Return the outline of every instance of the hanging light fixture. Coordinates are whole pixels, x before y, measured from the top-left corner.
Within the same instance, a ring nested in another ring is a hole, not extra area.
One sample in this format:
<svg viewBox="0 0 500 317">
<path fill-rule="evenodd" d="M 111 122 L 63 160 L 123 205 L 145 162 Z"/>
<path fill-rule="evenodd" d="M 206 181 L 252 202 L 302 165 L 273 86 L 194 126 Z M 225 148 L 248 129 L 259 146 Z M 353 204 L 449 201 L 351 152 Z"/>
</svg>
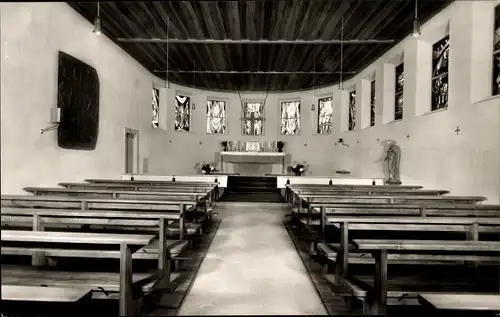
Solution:
<svg viewBox="0 0 500 317">
<path fill-rule="evenodd" d="M 192 83 L 193 95 L 192 108 L 193 110 L 197 109 L 195 107 L 195 101 L 194 103 L 195 97 L 195 77 L 196 71 L 195 73 L 196 67 L 195 60 L 193 60 L 193 85 Z"/>
<path fill-rule="evenodd" d="M 313 57 L 313 87 L 312 92 L 313 102 L 311 107 L 311 111 L 315 111 L 315 80 L 315 60 Z"/>
<path fill-rule="evenodd" d="M 93 29 L 94 34 L 98 36 L 102 34 L 101 22 L 100 15 L 100 4 L 101 3 L 97 2 L 97 15 L 94 22 L 94 31 Z"/>
<path fill-rule="evenodd" d="M 420 27 L 420 23 L 418 19 L 418 0 L 415 0 L 415 15 L 414 19 L 413 24 L 412 36 L 415 38 L 419 37 L 421 34 Z"/>
</svg>

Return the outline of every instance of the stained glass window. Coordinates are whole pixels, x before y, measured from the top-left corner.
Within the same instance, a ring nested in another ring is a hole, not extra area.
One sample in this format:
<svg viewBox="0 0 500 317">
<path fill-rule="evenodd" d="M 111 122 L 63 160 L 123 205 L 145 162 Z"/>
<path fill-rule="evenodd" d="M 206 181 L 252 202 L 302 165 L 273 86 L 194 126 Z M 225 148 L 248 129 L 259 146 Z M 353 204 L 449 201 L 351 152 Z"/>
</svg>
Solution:
<svg viewBox="0 0 500 317">
<path fill-rule="evenodd" d="M 332 97 L 325 97 L 327 98 L 322 98 L 318 100 L 318 119 L 317 134 L 331 134 L 332 128 L 332 114 L 333 112 Z"/>
<path fill-rule="evenodd" d="M 441 40 L 437 42 L 433 45 L 432 78 L 432 101 L 431 110 L 446 109 L 448 105 L 448 76 L 449 54 L 449 36 L 447 36 Z"/>
<path fill-rule="evenodd" d="M 403 103 L 404 99 L 403 99 L 404 77 L 404 64 L 402 63 L 395 68 L 396 77 L 395 86 L 395 120 L 401 120 L 403 117 Z"/>
<path fill-rule="evenodd" d="M 243 134 L 248 135 L 264 135 L 264 118 L 263 114 L 264 110 L 264 102 L 245 102 L 243 108 Z"/>
<path fill-rule="evenodd" d="M 175 131 L 183 131 L 190 132 L 190 97 L 180 95 L 176 95 L 175 100 Z"/>
<path fill-rule="evenodd" d="M 281 133 L 285 135 L 296 135 L 300 133 L 300 101 L 282 101 L 281 104 Z"/>
<path fill-rule="evenodd" d="M 226 101 L 207 100 L 207 133 L 214 134 L 224 134 L 226 131 Z"/>
<path fill-rule="evenodd" d="M 155 88 L 152 88 L 152 127 L 154 128 L 158 128 L 159 126 L 159 90 Z"/>
<path fill-rule="evenodd" d="M 495 29 L 494 40 L 494 47 L 493 64 L 494 62 L 493 71 L 493 95 L 500 95 L 500 5 L 497 5 L 494 12 L 495 16 L 495 24 L 494 31 Z"/>
<path fill-rule="evenodd" d="M 370 116 L 370 126 L 374 126 L 375 124 L 375 91 L 376 93 L 375 86 L 375 80 L 371 82 L 371 93 Z"/>
<path fill-rule="evenodd" d="M 348 130 L 350 131 L 355 129 L 356 108 L 356 91 L 354 90 L 349 93 L 349 113 Z"/>
</svg>

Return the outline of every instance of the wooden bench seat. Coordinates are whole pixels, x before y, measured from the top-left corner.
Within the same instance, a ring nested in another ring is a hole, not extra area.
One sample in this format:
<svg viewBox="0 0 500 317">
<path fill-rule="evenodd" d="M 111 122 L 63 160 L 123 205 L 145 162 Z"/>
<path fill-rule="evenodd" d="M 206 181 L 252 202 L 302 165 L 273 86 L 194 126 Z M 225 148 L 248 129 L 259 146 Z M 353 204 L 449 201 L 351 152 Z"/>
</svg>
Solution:
<svg viewBox="0 0 500 317">
<path fill-rule="evenodd" d="M 29 256 L 33 254 L 33 252 L 44 252 L 46 257 L 58 257 L 107 258 L 117 259 L 120 258 L 120 252 L 111 250 L 89 250 L 46 248 L 28 248 L 6 247 L 2 247 L 0 251 L 2 255 L 16 255 Z M 154 260 L 158 260 L 158 239 L 154 239 L 149 245 L 143 247 L 132 254 L 132 259 Z M 189 242 L 185 240 L 167 240 L 167 248 L 170 252 L 171 257 L 174 261 L 187 247 Z"/>
<path fill-rule="evenodd" d="M 391 190 L 408 189 L 416 190 L 424 188 L 423 186 L 417 185 L 400 185 L 396 186 L 392 185 L 365 185 L 343 184 L 334 184 L 330 185 L 324 184 L 326 185 L 318 184 L 287 184 L 286 186 L 291 189 L 310 188 L 339 188 L 354 189 L 358 188 L 381 189 Z"/>
<path fill-rule="evenodd" d="M 179 190 L 171 192 L 165 191 L 134 191 L 102 189 L 90 189 L 86 188 L 82 189 L 58 188 L 26 187 L 24 190 L 37 196 L 54 196 L 77 197 L 121 199 L 139 199 L 162 200 L 199 200 L 209 195 L 212 189 L 197 193 L 188 191 Z"/>
<path fill-rule="evenodd" d="M 326 190 L 322 189 L 300 189 L 294 191 L 301 196 L 313 196 L 315 195 L 328 197 L 326 196 L 409 196 L 407 195 L 416 196 L 440 196 L 450 193 L 446 190 L 390 190 L 382 190 L 360 189 L 330 189 Z"/>
<path fill-rule="evenodd" d="M 461 293 L 465 295 L 469 293 L 479 293 L 483 295 L 492 295 L 496 291 L 490 286 L 486 286 L 489 280 L 472 280 L 466 277 L 441 278 L 437 280 L 423 276 L 406 276 L 402 277 L 394 277 L 387 280 L 387 305 L 420 305 L 418 298 L 420 294 L 430 292 L 444 295 Z M 357 275 L 346 278 L 342 278 L 342 283 L 350 294 L 363 301 L 366 300 L 370 293 L 374 288 L 374 281 L 373 276 L 361 275 Z"/>
<path fill-rule="evenodd" d="M 474 204 L 486 200 L 486 197 L 478 196 L 419 196 L 415 195 L 397 196 L 344 196 L 322 195 L 314 195 L 298 195 L 301 199 L 309 203 L 354 203 L 358 202 L 369 203 L 399 203 L 403 204 L 418 203 L 451 203 Z"/>
<path fill-rule="evenodd" d="M 60 271 L 45 269 L 41 269 L 30 266 L 6 265 L 1 265 L 1 275 L 2 285 L 11 285 L 40 286 L 45 285 L 49 287 L 88 288 L 94 292 L 119 292 L 120 286 L 118 273 L 104 272 Z M 149 293 L 152 289 L 157 278 L 157 271 L 147 273 L 132 273 L 132 288 L 136 289 L 140 286 L 140 292 L 145 293 Z M 172 282 L 179 277 L 181 273 L 172 273 L 170 279 Z"/>
<path fill-rule="evenodd" d="M 445 265 L 454 264 L 462 264 L 466 261 L 473 261 L 479 258 L 473 255 L 447 255 L 425 254 L 387 254 L 388 264 L 406 264 L 437 265 L 441 264 Z M 348 264 L 375 264 L 375 260 L 372 256 L 371 253 L 358 249 L 350 243 L 348 246 Z M 325 243 L 321 242 L 317 244 L 318 252 L 332 263 L 336 263 L 338 254 L 340 251 L 340 243 Z M 482 265 L 496 265 L 500 264 L 500 258 L 493 256 L 488 257 L 482 256 L 480 258 Z"/>
<path fill-rule="evenodd" d="M 91 294 L 92 289 L 84 287 L 79 288 L 73 287 L 46 287 L 38 286 L 16 285 L 6 285 L 2 284 L 1 289 L 1 299 L 11 301 L 23 301 L 46 302 L 76 302 L 87 297 Z"/>
<path fill-rule="evenodd" d="M 340 279 L 348 286 L 347 281 L 358 283 L 364 291 L 370 291 L 373 296 L 365 297 L 364 304 L 365 310 L 378 314 L 386 314 L 386 305 L 390 304 L 387 300 L 393 296 L 387 292 L 393 291 L 394 282 L 387 276 L 388 254 L 400 254 L 416 252 L 430 254 L 434 252 L 447 252 L 451 255 L 469 255 L 476 256 L 475 262 L 481 264 L 481 256 L 495 257 L 500 260 L 500 241 L 426 240 L 374 239 L 353 239 L 352 244 L 359 249 L 372 253 L 375 260 L 375 275 L 369 277 L 368 281 L 362 281 L 358 278 L 349 276 L 345 270 Z M 455 292 L 462 286 L 458 283 L 461 278 L 455 275 L 449 279 L 442 276 L 435 276 L 430 280 L 425 280 L 418 288 L 418 282 L 414 280 L 409 284 L 400 284 L 401 288 L 397 289 L 399 297 L 428 292 L 447 292 L 451 290 L 445 287 L 450 284 L 454 287 L 451 291 Z M 498 287 L 489 276 L 482 282 L 476 277 L 465 280 L 463 292 L 478 292 L 493 293 L 498 292 Z M 373 280 L 373 287 L 368 283 Z"/>
<path fill-rule="evenodd" d="M 456 294 L 424 293 L 420 293 L 418 296 L 418 301 L 423 305 L 427 305 L 439 310 L 446 310 L 487 311 L 500 312 L 500 294 Z"/>
<path fill-rule="evenodd" d="M 85 182 L 92 183 L 116 184 L 133 184 L 135 185 L 140 184 L 144 184 L 152 186 L 155 185 L 164 185 L 181 186 L 185 185 L 192 186 L 204 186 L 209 185 L 216 186 L 219 184 L 217 183 L 205 182 L 201 181 L 197 182 L 193 181 L 177 182 L 179 181 L 171 181 L 149 180 L 127 180 L 105 179 L 85 179 Z"/>
<path fill-rule="evenodd" d="M 356 214 L 377 215 L 391 215 L 398 214 L 412 216 L 410 215 L 431 216 L 446 216 L 459 217 L 463 216 L 474 217 L 500 217 L 500 205 L 461 204 L 443 204 L 427 203 L 411 204 L 359 203 L 344 204 L 326 203 L 310 203 L 311 215 L 320 214 L 320 209 L 323 208 L 326 215 Z M 292 208 L 292 212 L 301 215 L 308 215 L 309 212 L 307 208 Z"/>
<path fill-rule="evenodd" d="M 66 183 L 64 182 L 57 185 L 67 188 L 80 189 L 106 189 L 113 190 L 136 191 L 152 191 L 169 192 L 183 190 L 188 190 L 192 192 L 202 192 L 214 188 L 214 185 L 198 186 L 189 186 L 185 185 L 177 186 L 163 186 L 157 185 L 153 186 L 145 185 L 123 184 L 115 184 L 93 183 Z"/>
</svg>

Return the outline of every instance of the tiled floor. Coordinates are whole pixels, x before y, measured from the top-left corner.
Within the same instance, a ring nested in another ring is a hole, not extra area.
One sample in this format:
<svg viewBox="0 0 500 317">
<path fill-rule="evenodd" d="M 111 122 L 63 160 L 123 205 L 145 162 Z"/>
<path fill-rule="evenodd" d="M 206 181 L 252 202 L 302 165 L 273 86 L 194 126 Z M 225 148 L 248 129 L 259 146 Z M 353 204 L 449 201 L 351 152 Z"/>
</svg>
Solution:
<svg viewBox="0 0 500 317">
<path fill-rule="evenodd" d="M 326 315 L 326 311 L 291 240 L 282 222 L 286 208 L 284 204 L 234 203 L 219 203 L 218 208 L 222 223 L 199 270 L 198 275 L 189 294 L 182 305 L 178 315 L 251 314 L 315 314 Z"/>
</svg>

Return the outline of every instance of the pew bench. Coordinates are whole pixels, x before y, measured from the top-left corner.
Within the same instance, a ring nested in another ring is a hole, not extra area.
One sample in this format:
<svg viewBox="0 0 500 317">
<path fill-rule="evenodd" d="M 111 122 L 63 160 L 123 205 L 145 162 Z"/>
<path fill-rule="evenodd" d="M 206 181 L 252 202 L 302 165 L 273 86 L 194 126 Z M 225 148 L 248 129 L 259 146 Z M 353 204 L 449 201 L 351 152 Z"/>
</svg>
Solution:
<svg viewBox="0 0 500 317">
<path fill-rule="evenodd" d="M 343 275 L 340 280 L 352 294 L 363 301 L 363 309 L 365 313 L 385 314 L 387 305 L 394 304 L 401 305 L 408 301 L 414 302 L 419 294 L 433 292 L 445 293 L 450 292 L 457 293 L 460 288 L 462 293 L 473 292 L 480 292 L 486 294 L 491 294 L 495 292 L 495 285 L 488 285 L 487 281 L 491 282 L 491 276 L 484 280 L 465 278 L 463 281 L 460 277 L 454 276 L 449 280 L 445 278 L 434 280 L 415 279 L 409 276 L 392 279 L 387 278 L 388 253 L 404 253 L 409 251 L 425 253 L 440 252 L 449 252 L 453 255 L 467 255 L 476 256 L 476 263 L 482 263 L 482 257 L 487 256 L 488 258 L 495 257 L 500 260 L 500 241 L 465 241 L 443 240 L 412 240 L 360 239 L 354 239 L 352 243 L 359 250 L 372 253 L 375 260 L 375 277 L 371 276 L 366 279 L 359 277 Z M 392 302 L 395 298 L 397 303 Z"/>
<path fill-rule="evenodd" d="M 311 203 L 308 208 L 292 208 L 291 211 L 295 216 L 300 217 L 312 215 L 319 218 L 322 211 L 327 215 L 348 215 L 352 214 L 367 215 L 395 215 L 395 214 L 412 216 L 417 215 L 431 217 L 431 216 L 474 217 L 500 217 L 500 205 L 450 204 L 431 203 L 413 204 L 358 203 L 345 204 L 343 203 L 339 204 L 327 202 L 328 203 Z"/>
<path fill-rule="evenodd" d="M 171 181 L 149 180 L 127 180 L 105 179 L 85 179 L 85 182 L 90 183 L 113 184 L 122 184 L 143 185 L 147 185 L 152 186 L 156 185 L 173 186 L 204 186 L 208 185 L 217 186 L 219 183 L 205 182 L 201 181 L 197 182 L 193 181 L 180 182 L 176 181 Z"/>
<path fill-rule="evenodd" d="M 65 188 L 82 189 L 92 188 L 97 189 L 127 190 L 138 191 L 144 190 L 149 191 L 153 190 L 156 191 L 175 191 L 180 189 L 184 189 L 192 191 L 201 191 L 213 189 L 216 187 L 215 184 L 208 183 L 204 185 L 188 185 L 180 183 L 177 185 L 150 185 L 146 184 L 114 183 L 91 183 L 63 182 L 59 182 L 58 185 Z"/>
<path fill-rule="evenodd" d="M 38 286 L 16 285 L 1 285 L 1 299 L 11 301 L 23 301 L 46 302 L 76 302 L 89 297 L 91 295 L 92 289 L 88 287 L 74 288 L 76 287 L 56 287 Z"/>
<path fill-rule="evenodd" d="M 1 195 L 1 203 L 2 209 L 5 207 L 30 208 L 41 208 L 76 209 L 89 211 L 94 210 L 134 211 L 177 212 L 181 215 L 179 222 L 179 229 L 180 239 L 184 240 L 185 233 L 184 226 L 184 214 L 188 206 L 196 206 L 196 202 L 180 201 L 141 200 L 106 199 L 102 199 L 79 197 L 39 196 L 15 195 Z"/>
<path fill-rule="evenodd" d="M 329 185 L 305 184 L 285 184 L 285 200 L 288 202 L 293 202 L 297 194 L 296 190 L 310 190 L 312 191 L 317 189 L 321 191 L 322 190 L 330 189 L 335 190 L 361 190 L 380 191 L 407 190 L 412 191 L 416 191 L 423 188 L 422 186 L 404 185 L 397 186 L 389 185 L 358 185 L 336 184 Z"/>
<path fill-rule="evenodd" d="M 136 309 L 133 297 L 133 292 L 135 288 L 144 286 L 150 283 L 163 285 L 170 282 L 170 274 L 164 267 L 161 269 L 141 280 L 136 284 L 133 279 L 132 266 L 132 259 L 133 247 L 137 248 L 149 244 L 154 237 L 153 235 L 111 234 L 71 232 L 51 232 L 2 230 L 1 235 L 2 244 L 6 243 L 20 243 L 19 247 L 44 246 L 47 244 L 51 245 L 72 244 L 76 246 L 84 244 L 91 245 L 113 245 L 119 247 L 120 257 L 120 271 L 118 274 L 119 298 L 119 310 L 120 316 L 129 316 L 136 313 Z M 30 285 L 29 279 L 30 275 L 23 270 L 23 273 L 17 277 L 18 282 L 4 278 L 4 272 L 8 272 L 8 268 L 2 267 L 2 284 L 9 285 Z M 54 281 L 49 281 L 49 272 L 42 273 L 33 273 L 43 278 L 43 283 L 48 282 L 51 286 L 62 287 Z M 68 282 L 75 286 L 77 285 L 78 275 L 81 280 L 84 276 L 78 273 L 67 279 Z M 39 285 L 39 280 L 35 280 L 35 285 L 31 284 L 33 286 Z M 104 280 L 99 279 L 100 287 Z M 162 263 L 168 262 L 165 258 Z M 34 272 L 41 272 L 35 269 Z"/>
<path fill-rule="evenodd" d="M 133 254 L 133 259 L 142 259 L 161 260 L 159 240 L 166 242 L 166 250 L 170 253 L 170 257 L 173 261 L 177 261 L 182 252 L 187 248 L 189 241 L 185 240 L 167 240 L 169 228 L 165 221 L 178 221 L 183 218 L 179 213 L 157 212 L 143 212 L 99 210 L 87 211 L 81 211 L 58 209 L 43 209 L 6 207 L 1 209 L 2 227 L 25 228 L 36 231 L 43 231 L 47 229 L 58 229 L 62 228 L 67 231 L 66 225 L 75 224 L 79 226 L 83 224 L 90 225 L 95 229 L 95 225 L 101 225 L 105 230 L 114 229 L 118 231 L 135 231 L 139 229 L 159 233 L 159 237 Z M 47 250 L 46 256 L 53 257 L 74 257 L 113 258 L 119 258 L 119 251 L 105 251 L 67 252 L 59 250 Z M 15 255 L 29 255 L 42 250 L 4 247 L 1 250 L 2 254 Z M 159 262 L 159 267 L 163 266 Z M 161 228 L 165 228 L 163 232 Z"/>
<path fill-rule="evenodd" d="M 500 294 L 489 295 L 481 294 L 450 294 L 428 293 L 422 293 L 418 295 L 418 300 L 420 304 L 428 306 L 441 311 L 459 310 L 466 311 L 488 311 L 498 313 L 500 313 Z"/>
<path fill-rule="evenodd" d="M 329 190 L 321 189 L 315 189 L 311 190 L 307 189 L 298 189 L 294 190 L 299 196 L 311 196 L 315 195 L 328 197 L 329 196 L 410 196 L 441 196 L 449 193 L 448 190 L 385 190 L 355 189 L 327 189 Z"/>
<path fill-rule="evenodd" d="M 201 192 L 197 192 L 185 191 L 177 189 L 176 191 L 133 191 L 121 190 L 99 189 L 92 189 L 86 188 L 82 189 L 66 188 L 54 188 L 32 187 L 25 187 L 24 190 L 37 196 L 50 196 L 83 197 L 108 198 L 127 199 L 143 199 L 176 200 L 181 200 L 185 199 L 198 201 L 203 198 L 208 197 L 212 190 L 208 190 Z"/>
<path fill-rule="evenodd" d="M 481 196 L 420 196 L 416 195 L 394 196 L 361 196 L 363 195 L 355 196 L 339 196 L 316 194 L 303 195 L 299 194 L 299 200 L 304 200 L 307 204 L 314 203 L 381 203 L 390 203 L 394 204 L 403 203 L 407 204 L 410 203 L 437 203 L 474 204 L 486 200 L 486 198 Z"/>
</svg>

